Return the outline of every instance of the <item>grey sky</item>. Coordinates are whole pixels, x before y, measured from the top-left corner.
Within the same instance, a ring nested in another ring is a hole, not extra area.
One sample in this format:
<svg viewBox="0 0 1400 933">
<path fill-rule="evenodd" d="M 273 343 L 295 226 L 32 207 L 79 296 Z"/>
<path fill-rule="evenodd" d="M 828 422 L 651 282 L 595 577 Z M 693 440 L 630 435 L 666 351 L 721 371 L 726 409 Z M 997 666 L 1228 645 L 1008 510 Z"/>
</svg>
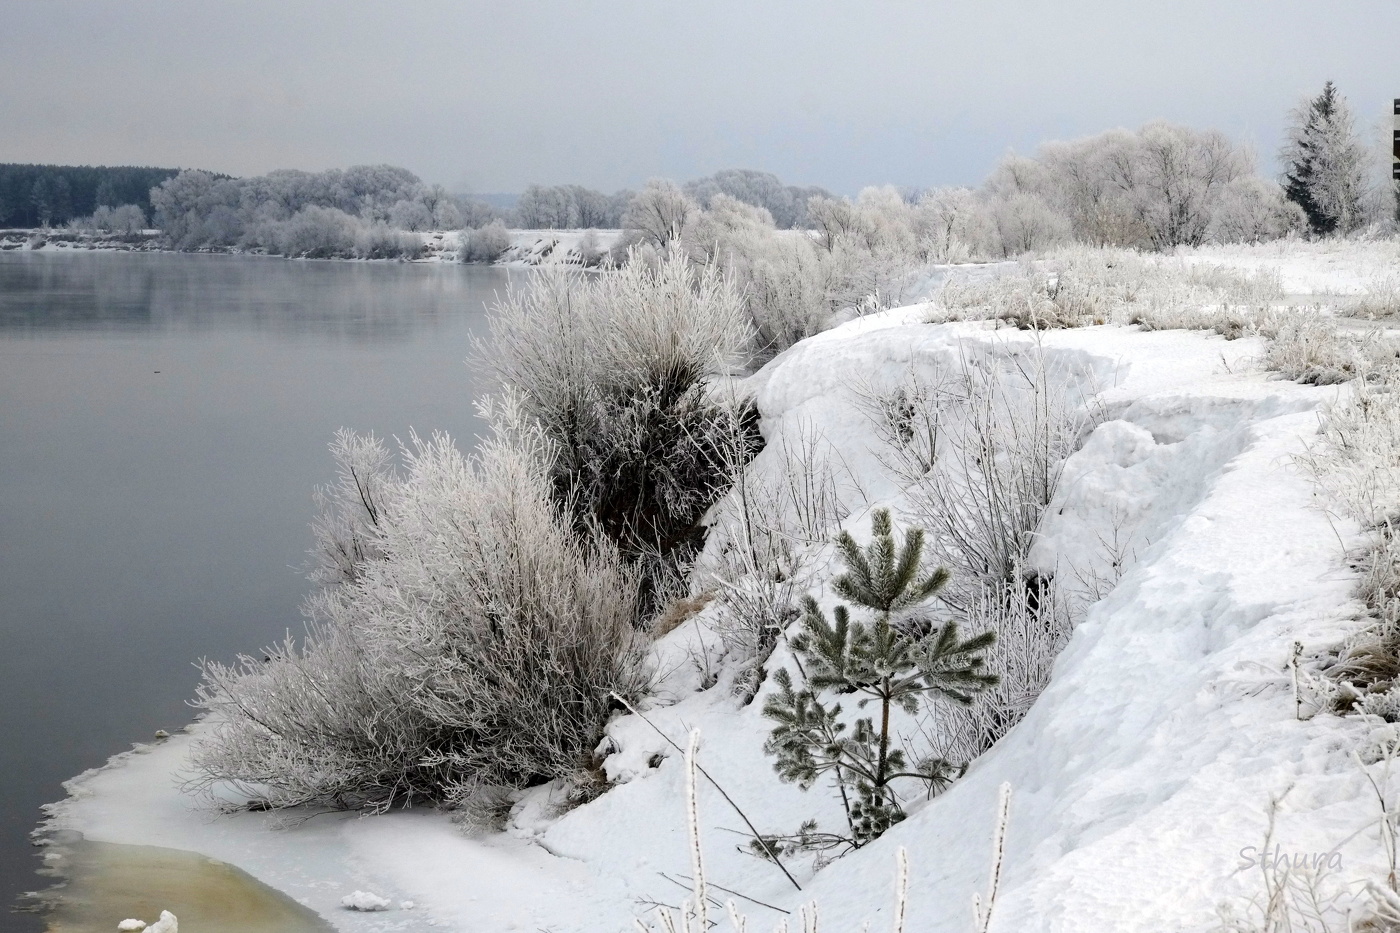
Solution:
<svg viewBox="0 0 1400 933">
<path fill-rule="evenodd" d="M 1261 0 L 981 2 L 525 2 L 185 2 L 0 0 L 0 161 L 170 165 L 250 175 L 282 167 L 313 169 L 388 161 L 465 191 L 516 191 L 528 183 L 578 183 L 611 191 L 659 175 L 685 179 L 728 167 L 766 168 L 786 180 L 851 193 L 867 184 L 933 185 L 978 183 L 1005 151 L 1159 118 L 1226 131 L 1255 145 L 1269 171 L 1286 109 L 1330 77 L 1370 124 L 1400 91 L 1400 3 L 1395 0 Z"/>
</svg>

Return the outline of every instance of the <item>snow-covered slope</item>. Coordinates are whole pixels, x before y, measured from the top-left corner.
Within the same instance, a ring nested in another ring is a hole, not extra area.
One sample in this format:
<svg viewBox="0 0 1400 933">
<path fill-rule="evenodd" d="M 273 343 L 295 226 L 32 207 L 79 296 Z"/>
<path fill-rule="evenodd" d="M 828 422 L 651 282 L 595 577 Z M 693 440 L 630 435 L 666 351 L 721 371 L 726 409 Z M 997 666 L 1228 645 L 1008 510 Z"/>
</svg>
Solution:
<svg viewBox="0 0 1400 933">
<path fill-rule="evenodd" d="M 778 454 L 781 437 L 816 427 L 835 448 L 861 500 L 845 526 L 861 535 L 871 508 L 901 502 L 851 388 L 938 367 L 976 348 L 999 355 L 1036 352 L 1095 391 L 1104 419 L 1072 457 L 1043 524 L 1035 560 L 1090 566 L 1115 531 L 1130 542 L 1128 564 L 1110 595 L 1087 610 L 1030 714 L 944 794 L 920 807 L 879 841 L 816 872 L 799 868 L 800 893 L 772 866 L 742 852 L 741 821 L 712 788 L 701 788 L 700 803 L 710 881 L 778 909 L 818 900 L 824 930 L 882 929 L 888 921 L 896 847 L 906 847 L 912 867 L 910 930 L 971 930 L 970 895 L 985 888 L 997 787 L 1007 781 L 1014 789 L 1005 873 L 991 928 L 1004 931 L 1203 930 L 1213 924 L 1217 902 L 1257 894 L 1258 873 L 1243 869 L 1242 850 L 1262 847 L 1270 798 L 1286 795 L 1272 843 L 1289 852 L 1325 852 L 1349 837 L 1346 872 L 1360 878 L 1379 863 L 1362 776 L 1348 756 L 1369 727 L 1357 720 L 1296 718 L 1288 664 L 1293 645 L 1334 642 L 1354 610 L 1342 547 L 1356 531 L 1327 517 L 1291 458 L 1315 438 L 1319 406 L 1342 390 L 1302 387 L 1256 371 L 1261 342 L 1109 326 L 1029 335 L 972 324 L 923 325 L 919 308 L 907 308 L 854 321 L 791 348 L 752 379 L 769 444 L 754 469 Z M 211 815 L 178 789 L 191 736 L 181 735 L 74 780 L 69 799 L 53 807 L 53 825 L 100 840 L 193 849 L 230 862 L 310 905 L 345 930 L 621 930 L 651 902 L 677 904 L 690 861 L 684 837 L 682 757 L 654 729 L 683 744 L 690 728 L 702 730 L 700 761 L 763 831 L 791 831 L 805 818 L 840 819 L 831 794 L 780 784 L 761 748 L 768 729 L 757 701 L 746 706 L 724 686 L 687 694 L 718 650 L 703 612 L 658 643 L 670 704 L 613 721 L 606 770 L 619 784 L 591 803 L 559 815 L 544 788 L 520 805 L 508 834 L 470 838 L 440 814 L 417 812 L 366 818 L 325 814 L 302 823 L 272 814 Z M 339 899 L 357 888 L 418 903 L 416 909 L 357 915 L 338 909 Z M 757 929 L 781 917 L 776 910 L 741 900 Z"/>
</svg>

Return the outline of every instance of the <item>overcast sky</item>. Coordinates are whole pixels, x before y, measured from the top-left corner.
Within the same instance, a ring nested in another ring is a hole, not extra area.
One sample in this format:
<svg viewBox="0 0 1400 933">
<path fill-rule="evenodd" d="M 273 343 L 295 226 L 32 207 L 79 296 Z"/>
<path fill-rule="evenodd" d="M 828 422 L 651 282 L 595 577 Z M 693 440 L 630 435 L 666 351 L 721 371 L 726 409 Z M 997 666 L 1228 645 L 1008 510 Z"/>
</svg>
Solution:
<svg viewBox="0 0 1400 933">
<path fill-rule="evenodd" d="M 188 2 L 0 0 L 0 161 L 200 167 L 238 175 L 389 161 L 456 190 L 509 193 L 531 183 L 578 183 L 610 191 L 660 175 L 686 180 L 726 167 L 765 168 L 786 180 L 852 194 L 866 184 L 977 184 L 1004 152 L 1158 118 L 1221 130 L 1254 144 L 1269 172 L 1288 107 L 1332 78 L 1371 127 L 1400 92 L 1400 0 L 1151 0 L 771 2 L 502 2 Z"/>
</svg>

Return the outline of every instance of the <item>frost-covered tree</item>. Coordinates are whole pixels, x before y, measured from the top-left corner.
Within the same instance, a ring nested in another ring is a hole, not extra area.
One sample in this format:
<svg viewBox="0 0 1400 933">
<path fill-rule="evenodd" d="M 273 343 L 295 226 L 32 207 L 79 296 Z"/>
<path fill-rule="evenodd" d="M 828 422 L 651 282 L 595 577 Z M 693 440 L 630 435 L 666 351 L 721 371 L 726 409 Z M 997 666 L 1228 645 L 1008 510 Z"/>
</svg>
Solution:
<svg viewBox="0 0 1400 933">
<path fill-rule="evenodd" d="M 623 228 L 640 232 L 645 241 L 663 250 L 674 242 L 679 241 L 687 226 L 698 211 L 698 205 L 674 183 L 663 179 L 652 179 L 632 200 L 622 218 Z"/>
<path fill-rule="evenodd" d="M 847 814 L 849 837 L 826 840 L 827 844 L 861 847 L 905 817 L 893 782 L 912 778 L 933 789 L 949 782 L 959 770 L 953 763 L 931 757 L 912 763 L 899 745 L 890 716 L 895 708 L 914 716 L 927 695 L 936 694 L 962 704 L 971 703 L 973 696 L 998 682 L 985 668 L 983 653 L 995 643 L 994 631 L 963 639 L 955 622 L 935 623 L 908 613 L 934 596 L 950 579 L 946 569 L 924 567 L 922 529 L 912 529 L 897 544 L 888 510 L 878 510 L 873 515 L 872 541 L 864 550 L 844 531 L 836 540 L 847 571 L 834 581 L 835 592 L 850 603 L 875 614 L 869 623 L 852 618 L 846 605 L 837 605 L 830 623 L 812 598 L 806 600 L 802 631 L 790 639 L 803 683 L 799 687 L 786 667 L 773 674 L 778 689 L 765 702 L 763 714 L 777 723 L 765 745 L 780 778 L 807 789 L 824 776 L 833 777 Z M 841 704 L 823 700 L 828 694 L 857 696 L 858 709 L 876 703 L 876 717 L 860 717 L 850 727 L 843 717 Z M 787 844 L 824 846 L 809 823 Z"/>
<path fill-rule="evenodd" d="M 180 249 L 238 245 L 281 251 L 277 240 L 286 236 L 278 229 L 308 209 L 333 210 L 352 219 L 357 235 L 371 225 L 388 223 L 395 206 L 408 202 L 422 206 L 420 196 L 425 189 L 413 173 L 393 166 L 377 165 L 315 173 L 281 170 L 250 178 L 224 178 L 200 171 L 183 171 L 149 191 L 156 222 L 172 245 Z"/>
<path fill-rule="evenodd" d="M 929 260 L 936 262 L 961 262 L 998 254 L 1000 250 L 996 243 L 996 231 L 985 201 L 969 188 L 940 188 L 926 192 L 920 200 L 915 213 L 915 229 Z"/>
<path fill-rule="evenodd" d="M 1014 257 L 1028 252 L 1046 249 L 1061 243 L 1069 237 L 1069 223 L 1065 217 L 1051 208 L 1041 196 L 1023 191 L 1018 191 L 1007 196 L 994 199 L 988 207 L 1004 257 Z"/>
<path fill-rule="evenodd" d="M 478 229 L 498 220 L 505 223 L 502 211 L 487 202 L 467 196 L 459 196 L 455 201 L 459 216 L 459 225 L 465 229 Z"/>
<path fill-rule="evenodd" d="M 705 209 L 711 208 L 715 197 L 724 195 L 767 211 L 779 229 L 804 229 L 808 226 L 807 203 L 812 196 L 831 197 L 830 193 L 818 187 L 802 187 L 783 184 L 777 176 L 767 172 L 739 169 L 730 169 L 717 172 L 711 176 L 687 182 L 683 189 Z"/>
<path fill-rule="evenodd" d="M 1363 204 L 1366 194 L 1366 151 L 1356 133 L 1354 117 L 1346 100 L 1329 80 L 1318 95 L 1301 103 L 1292 112 L 1280 158 L 1286 167 L 1284 181 L 1286 196 L 1303 210 L 1311 233 L 1319 236 L 1352 232 L 1366 222 Z"/>
<path fill-rule="evenodd" d="M 1302 209 L 1293 201 L 1287 198 L 1282 188 L 1276 182 L 1250 175 L 1232 182 L 1225 190 L 1212 218 L 1209 239 L 1214 242 L 1227 243 L 1235 242 L 1254 243 L 1276 239 L 1293 232 L 1300 232 L 1306 229 L 1307 221 Z"/>
<path fill-rule="evenodd" d="M 420 200 L 409 200 L 405 199 L 397 202 L 390 210 L 388 220 L 389 226 L 408 231 L 419 231 L 432 229 L 433 223 L 433 214 L 431 209 Z"/>
</svg>

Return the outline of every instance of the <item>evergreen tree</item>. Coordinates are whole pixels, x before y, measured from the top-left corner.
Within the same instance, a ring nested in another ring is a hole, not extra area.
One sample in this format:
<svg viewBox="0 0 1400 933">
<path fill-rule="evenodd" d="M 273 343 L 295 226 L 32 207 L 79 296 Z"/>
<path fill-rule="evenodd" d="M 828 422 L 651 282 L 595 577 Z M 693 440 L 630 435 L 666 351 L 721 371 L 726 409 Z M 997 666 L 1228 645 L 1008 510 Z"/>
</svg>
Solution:
<svg viewBox="0 0 1400 933">
<path fill-rule="evenodd" d="M 765 703 L 763 714 L 777 723 L 764 749 L 774 756 L 778 777 L 808 790 L 823 774 L 833 776 L 846 810 L 849 836 L 819 834 L 809 822 L 794 836 L 766 840 L 755 851 L 845 845 L 859 848 L 905 817 L 891 785 L 897 778 L 916 778 L 933 788 L 950 782 L 959 769 L 945 760 L 929 757 L 910 766 L 905 750 L 891 745 L 890 712 L 894 705 L 913 715 L 930 692 L 967 705 L 976 693 L 997 683 L 997 677 L 985 671 L 983 653 L 995 641 L 993 631 L 963 640 L 954 621 L 939 626 L 926 619 L 898 619 L 897 614 L 931 599 L 950 579 L 946 569 L 923 570 L 923 529 L 912 529 L 897 547 L 888 510 L 878 510 L 873 517 L 873 540 L 864 550 L 844 531 L 836 542 L 848 570 L 833 583 L 836 592 L 854 605 L 875 612 L 872 622 L 855 621 L 846 605 L 835 607 L 832 623 L 809 596 L 804 604 L 804 629 L 790 641 L 804 683 L 800 688 L 785 668 L 774 673 L 777 690 Z M 859 695 L 858 708 L 877 702 L 880 718 L 860 717 L 850 729 L 841 717 L 842 705 L 822 701 L 826 693 Z"/>
<path fill-rule="evenodd" d="M 1284 182 L 1286 196 L 1303 210 L 1312 233 L 1320 236 L 1353 231 L 1365 221 L 1362 206 L 1365 190 L 1365 151 L 1354 130 L 1354 118 L 1345 99 L 1329 80 L 1319 95 L 1305 102 L 1294 111 L 1281 157 L 1286 167 Z"/>
</svg>

